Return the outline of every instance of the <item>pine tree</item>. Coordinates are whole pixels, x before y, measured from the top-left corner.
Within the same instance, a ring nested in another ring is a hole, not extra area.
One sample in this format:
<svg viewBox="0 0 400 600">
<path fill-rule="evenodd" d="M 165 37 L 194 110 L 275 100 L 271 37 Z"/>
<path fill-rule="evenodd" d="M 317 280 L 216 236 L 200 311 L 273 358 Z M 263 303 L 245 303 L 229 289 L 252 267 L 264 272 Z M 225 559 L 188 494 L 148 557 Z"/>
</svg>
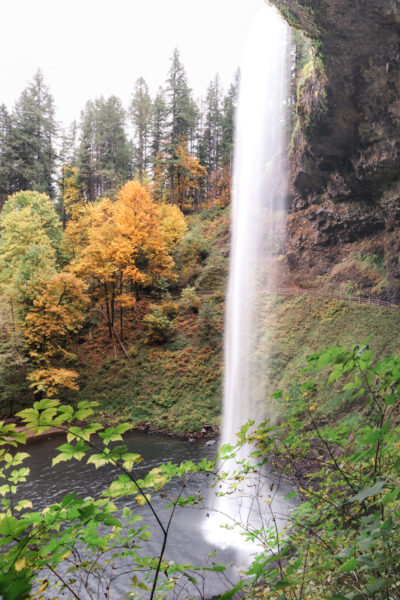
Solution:
<svg viewBox="0 0 400 600">
<path fill-rule="evenodd" d="M 0 107 L 0 211 L 3 206 L 10 192 L 10 155 L 9 140 L 11 121 L 10 116 L 5 105 L 3 103 Z"/>
<path fill-rule="evenodd" d="M 151 156 L 153 168 L 158 156 L 161 155 L 164 149 L 166 138 L 166 128 L 168 112 L 166 102 L 165 94 L 164 90 L 160 87 L 154 100 L 152 113 L 151 136 Z"/>
<path fill-rule="evenodd" d="M 147 172 L 150 159 L 150 139 L 152 124 L 153 107 L 147 84 L 143 78 L 139 78 L 136 82 L 133 96 L 129 111 L 132 123 L 134 127 L 135 134 L 134 161 L 134 167 L 138 174 L 140 182 L 143 182 L 143 177 Z"/>
<path fill-rule="evenodd" d="M 217 74 L 209 85 L 205 105 L 204 129 L 202 135 L 200 145 L 200 155 L 203 165 L 207 169 L 208 175 L 208 186 L 211 193 L 213 192 L 215 179 L 221 164 L 222 144 L 222 131 L 221 90 L 219 77 Z"/>
<path fill-rule="evenodd" d="M 167 124 L 168 132 L 168 144 L 166 148 L 166 159 L 168 163 L 168 168 L 170 184 L 170 201 L 173 205 L 175 198 L 174 183 L 177 165 L 179 162 L 179 158 L 177 154 L 178 147 L 183 144 L 193 147 L 195 139 L 195 132 L 197 127 L 198 115 L 198 109 L 192 98 L 184 68 L 180 60 L 178 49 L 175 49 L 172 60 L 166 89 L 168 118 Z"/>
<path fill-rule="evenodd" d="M 125 128 L 125 112 L 119 99 L 113 96 L 106 100 L 102 97 L 87 103 L 81 117 L 81 134 L 78 152 L 78 163 L 80 182 L 83 186 L 87 200 L 93 202 L 96 198 L 108 193 L 113 193 L 125 181 L 129 178 L 131 170 L 131 147 L 127 139 Z"/>
<path fill-rule="evenodd" d="M 235 122 L 235 116 L 237 104 L 240 78 L 240 73 L 238 69 L 235 74 L 234 80 L 229 89 L 223 103 L 222 129 L 221 152 L 223 165 L 232 167 L 233 157 Z"/>
<path fill-rule="evenodd" d="M 44 81 L 40 69 L 35 75 L 33 80 L 23 92 L 16 104 L 11 119 L 8 141 L 8 168 L 10 172 L 10 191 L 33 190 L 45 193 L 52 197 L 54 196 L 54 183 L 53 178 L 55 170 L 55 142 L 57 131 L 55 116 L 54 101 Z"/>
</svg>

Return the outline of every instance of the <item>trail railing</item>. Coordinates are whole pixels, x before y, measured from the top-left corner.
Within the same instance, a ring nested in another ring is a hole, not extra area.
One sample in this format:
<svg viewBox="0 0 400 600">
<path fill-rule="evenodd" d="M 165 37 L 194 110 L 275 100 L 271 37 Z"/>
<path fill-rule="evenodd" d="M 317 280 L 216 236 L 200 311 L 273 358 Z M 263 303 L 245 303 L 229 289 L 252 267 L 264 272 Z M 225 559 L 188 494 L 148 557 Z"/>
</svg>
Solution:
<svg viewBox="0 0 400 600">
<path fill-rule="evenodd" d="M 334 300 L 356 303 L 360 305 L 366 305 L 389 309 L 400 310 L 400 304 L 383 300 L 370 296 L 354 296 L 341 293 L 319 291 L 317 290 L 310 290 L 298 288 L 278 288 L 267 291 L 272 295 L 298 296 L 300 295 L 323 299 Z M 213 290 L 196 290 L 196 293 L 201 296 L 213 295 Z"/>
</svg>

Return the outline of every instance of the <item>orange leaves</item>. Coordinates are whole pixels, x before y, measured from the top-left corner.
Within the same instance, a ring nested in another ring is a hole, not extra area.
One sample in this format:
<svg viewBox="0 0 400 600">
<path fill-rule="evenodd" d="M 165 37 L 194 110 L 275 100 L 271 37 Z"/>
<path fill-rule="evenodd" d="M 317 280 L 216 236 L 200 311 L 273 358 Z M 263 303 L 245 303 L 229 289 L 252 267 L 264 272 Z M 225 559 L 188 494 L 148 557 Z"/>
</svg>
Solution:
<svg viewBox="0 0 400 600">
<path fill-rule="evenodd" d="M 183 207 L 187 204 L 191 204 L 196 201 L 196 193 L 199 191 L 204 180 L 207 175 L 206 169 L 201 165 L 199 160 L 190 155 L 183 143 L 177 149 L 177 156 L 178 158 L 175 175 L 176 181 L 175 187 L 179 205 Z"/>
<path fill-rule="evenodd" d="M 154 283 L 158 277 L 171 275 L 173 263 L 172 259 L 169 255 L 161 227 L 161 214 L 159 209 L 150 197 L 146 189 L 137 181 L 131 181 L 124 185 L 119 194 L 115 207 L 116 240 L 114 245 L 116 258 L 125 277 L 136 283 Z"/>
<path fill-rule="evenodd" d="M 75 224 L 73 220 L 67 227 L 66 234 L 75 245 L 75 259 L 70 266 L 73 271 L 91 282 L 91 288 L 96 298 L 105 304 L 110 334 L 113 335 L 115 304 L 121 309 L 134 306 L 133 290 L 138 286 L 152 285 L 161 277 L 173 277 L 172 269 L 174 264 L 169 251 L 180 238 L 185 228 L 183 215 L 176 211 L 166 216 L 164 222 L 162 210 L 154 203 L 145 187 L 138 181 L 130 181 L 122 187 L 115 202 L 105 199 L 86 207 Z"/>
<path fill-rule="evenodd" d="M 64 348 L 71 335 L 80 329 L 83 319 L 83 311 L 87 302 L 83 282 L 70 273 L 63 272 L 57 273 L 45 284 L 41 295 L 37 297 L 26 316 L 24 324 L 24 335 L 28 348 L 28 354 L 35 367 L 29 376 L 31 386 L 38 390 L 46 391 L 48 395 L 55 393 L 58 386 L 65 386 L 73 389 L 77 389 L 75 381 L 77 374 L 72 371 L 51 367 L 51 361 L 65 354 Z"/>
<path fill-rule="evenodd" d="M 59 389 L 63 387 L 74 390 L 78 390 L 79 388 L 77 383 L 78 373 L 74 371 L 63 368 L 49 367 L 45 368 L 35 369 L 28 375 L 28 379 L 30 382 L 30 387 L 36 390 L 36 391 L 45 393 L 47 397 L 54 397 L 57 393 Z"/>
</svg>

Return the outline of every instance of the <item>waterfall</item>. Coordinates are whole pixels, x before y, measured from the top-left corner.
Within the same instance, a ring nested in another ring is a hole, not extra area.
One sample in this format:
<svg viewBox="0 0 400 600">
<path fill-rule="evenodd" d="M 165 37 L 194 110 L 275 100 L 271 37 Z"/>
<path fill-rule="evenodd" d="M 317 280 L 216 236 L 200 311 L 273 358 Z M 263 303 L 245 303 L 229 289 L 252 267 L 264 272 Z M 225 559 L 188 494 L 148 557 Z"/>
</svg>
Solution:
<svg viewBox="0 0 400 600">
<path fill-rule="evenodd" d="M 268 333 L 265 329 L 265 317 L 267 309 L 268 291 L 277 285 L 275 269 L 283 237 L 285 201 L 287 190 L 285 162 L 288 82 L 290 76 L 289 61 L 289 28 L 276 9 L 268 5 L 263 8 L 256 17 L 249 33 L 241 66 L 241 75 L 236 127 L 233 192 L 231 257 L 225 328 L 224 406 L 223 414 L 222 443 L 235 444 L 237 430 L 250 419 L 260 421 L 267 416 L 266 408 L 268 397 L 267 369 L 269 352 Z M 233 497 L 217 498 L 216 510 L 233 518 L 248 520 L 249 509 Z M 218 522 L 213 516 L 207 527 L 209 537 L 218 543 Z M 229 541 L 229 533 L 222 529 L 222 544 L 237 544 L 237 541 Z M 222 515 L 220 523 L 227 523 Z"/>
</svg>

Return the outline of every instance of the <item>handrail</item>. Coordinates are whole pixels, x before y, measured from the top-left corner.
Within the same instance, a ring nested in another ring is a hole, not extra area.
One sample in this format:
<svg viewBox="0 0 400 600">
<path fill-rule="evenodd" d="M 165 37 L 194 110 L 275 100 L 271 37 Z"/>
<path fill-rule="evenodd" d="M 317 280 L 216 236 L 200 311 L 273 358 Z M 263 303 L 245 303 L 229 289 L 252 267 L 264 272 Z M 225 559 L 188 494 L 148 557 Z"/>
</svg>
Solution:
<svg viewBox="0 0 400 600">
<path fill-rule="evenodd" d="M 267 290 L 267 293 L 279 295 L 304 295 L 317 298 L 336 300 L 351 302 L 363 305 L 368 305 L 383 308 L 400 310 L 400 304 L 379 299 L 372 296 L 356 296 L 346 295 L 342 293 L 326 292 L 311 289 L 311 290 L 299 288 L 277 288 L 275 289 Z M 211 295 L 215 293 L 211 290 L 196 290 L 197 295 Z"/>
</svg>

